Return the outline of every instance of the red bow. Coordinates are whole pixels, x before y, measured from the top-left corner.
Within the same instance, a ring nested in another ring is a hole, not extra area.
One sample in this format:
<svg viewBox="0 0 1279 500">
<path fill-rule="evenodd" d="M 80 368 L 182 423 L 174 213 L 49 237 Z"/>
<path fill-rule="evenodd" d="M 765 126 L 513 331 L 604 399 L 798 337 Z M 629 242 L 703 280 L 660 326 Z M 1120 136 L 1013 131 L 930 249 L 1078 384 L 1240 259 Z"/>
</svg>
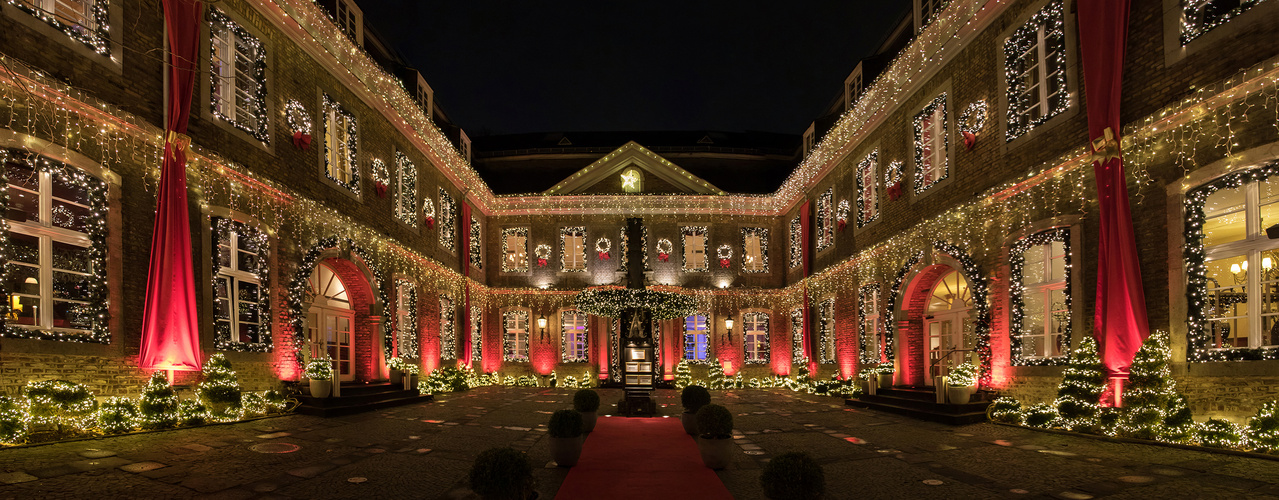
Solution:
<svg viewBox="0 0 1279 500">
<path fill-rule="evenodd" d="M 433 227 L 435 223 L 435 218 L 430 216 L 429 216 L 425 218 L 425 224 L 427 229 L 433 229 Z"/>
<path fill-rule="evenodd" d="M 842 219 L 841 219 L 837 221 L 838 232 L 843 232 L 845 229 L 847 225 L 847 221 Z"/>
<path fill-rule="evenodd" d="M 659 261 L 665 262 L 669 260 L 669 254 L 667 253 L 660 253 L 659 251 L 658 255 Z"/>
<path fill-rule="evenodd" d="M 540 267 L 545 267 L 547 264 L 547 259 L 542 258 L 538 258 L 537 260 L 539 268 Z"/>
<path fill-rule="evenodd" d="M 970 132 L 966 131 L 961 131 L 966 150 L 971 151 L 975 145 L 977 139 L 976 135 Z"/>
<path fill-rule="evenodd" d="M 895 201 L 901 197 L 903 193 L 902 182 L 898 181 L 892 185 L 887 188 L 887 193 L 889 196 L 890 201 Z"/>
<path fill-rule="evenodd" d="M 387 185 L 380 181 L 377 181 L 375 185 L 375 189 L 377 196 L 381 198 L 385 198 L 387 194 Z"/>
<path fill-rule="evenodd" d="M 305 150 L 309 149 L 312 138 L 310 134 L 305 134 L 301 131 L 297 131 L 293 134 L 293 138 L 292 140 L 295 147 L 299 149 Z"/>
<path fill-rule="evenodd" d="M 599 254 L 598 255 L 601 260 L 609 260 L 610 258 L 609 252 L 605 251 L 601 251 L 597 253 Z"/>
<path fill-rule="evenodd" d="M 725 258 L 719 260 L 720 264 L 722 268 L 729 268 L 730 264 L 730 259 Z"/>
</svg>

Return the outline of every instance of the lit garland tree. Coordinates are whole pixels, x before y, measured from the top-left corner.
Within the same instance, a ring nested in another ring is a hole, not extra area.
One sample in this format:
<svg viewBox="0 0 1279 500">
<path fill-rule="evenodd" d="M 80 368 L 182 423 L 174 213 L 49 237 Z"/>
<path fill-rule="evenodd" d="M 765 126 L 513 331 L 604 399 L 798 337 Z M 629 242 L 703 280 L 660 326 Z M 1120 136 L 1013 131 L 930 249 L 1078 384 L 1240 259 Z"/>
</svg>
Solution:
<svg viewBox="0 0 1279 500">
<path fill-rule="evenodd" d="M 54 424 L 58 437 L 65 436 L 68 431 L 82 431 L 91 425 L 96 415 L 96 402 L 91 393 L 85 385 L 61 380 L 29 382 L 23 390 L 26 400 L 26 409 L 30 424 L 39 425 Z"/>
<path fill-rule="evenodd" d="M 11 398 L 0 396 L 0 443 L 9 444 L 20 444 L 26 440 L 27 430 L 25 411 L 19 402 Z"/>
<path fill-rule="evenodd" d="M 1073 431 L 1093 431 L 1098 426 L 1097 413 L 1101 396 L 1105 388 L 1106 378 L 1103 365 L 1099 356 L 1097 343 L 1093 337 L 1086 335 L 1071 355 L 1069 364 L 1065 370 L 1063 379 L 1059 387 L 1056 402 L 1061 426 Z"/>
<path fill-rule="evenodd" d="M 100 405 L 98 419 L 99 427 L 105 434 L 117 434 L 131 431 L 138 427 L 140 419 L 137 406 L 131 399 L 119 397 L 112 397 Z"/>
<path fill-rule="evenodd" d="M 1167 332 L 1157 331 L 1151 333 L 1137 353 L 1131 366 L 1128 381 L 1123 390 L 1124 416 L 1120 425 L 1121 432 L 1130 436 L 1143 439 L 1154 439 L 1161 434 L 1165 413 L 1169 398 L 1175 393 L 1175 385 L 1172 380 L 1168 363 L 1170 352 Z"/>
<path fill-rule="evenodd" d="M 1247 431 L 1247 437 L 1256 451 L 1270 453 L 1279 450 L 1279 401 L 1266 402 L 1259 410 L 1257 414 L 1248 422 Z"/>
<path fill-rule="evenodd" d="M 238 383 L 237 377 L 230 363 L 221 352 L 210 357 L 203 370 L 203 381 L 197 386 L 197 394 L 209 409 L 213 419 L 217 421 L 230 421 L 239 420 L 241 413 L 241 403 L 242 391 Z"/>
<path fill-rule="evenodd" d="M 152 375 L 147 386 L 145 387 L 138 407 L 143 428 L 150 429 L 158 429 L 176 426 L 179 418 L 179 401 L 176 393 L 170 385 L 163 371 L 156 371 Z"/>
<path fill-rule="evenodd" d="M 692 379 L 691 368 L 687 360 L 682 360 L 675 366 L 675 377 L 674 382 L 675 388 L 680 390 L 691 385 Z"/>
<path fill-rule="evenodd" d="M 709 364 L 708 373 L 708 389 L 725 389 L 726 378 L 721 363 L 717 360 L 715 360 Z"/>
<path fill-rule="evenodd" d="M 1195 436 L 1196 424 L 1193 419 L 1193 415 L 1188 406 L 1186 398 L 1182 394 L 1175 392 L 1169 398 L 1165 410 L 1165 414 L 1160 432 L 1156 439 L 1166 442 L 1189 444 Z"/>
</svg>

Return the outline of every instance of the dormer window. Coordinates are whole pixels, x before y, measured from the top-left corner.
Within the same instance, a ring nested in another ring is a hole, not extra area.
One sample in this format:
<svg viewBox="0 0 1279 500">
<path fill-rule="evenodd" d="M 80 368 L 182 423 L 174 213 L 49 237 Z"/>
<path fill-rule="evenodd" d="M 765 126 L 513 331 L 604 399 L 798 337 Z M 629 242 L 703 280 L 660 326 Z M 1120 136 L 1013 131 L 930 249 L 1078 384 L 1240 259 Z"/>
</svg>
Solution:
<svg viewBox="0 0 1279 500">
<path fill-rule="evenodd" d="M 815 146 L 815 124 L 813 122 L 803 134 L 803 157 L 807 157 Z"/>
<path fill-rule="evenodd" d="M 1181 0 L 1182 19 L 1180 41 L 1183 46 L 1215 28 L 1230 21 L 1237 16 L 1249 10 L 1263 0 Z"/>
<path fill-rule="evenodd" d="M 335 21 L 340 30 L 358 46 L 363 47 L 363 13 L 354 2 L 343 0 L 337 0 Z"/>
<path fill-rule="evenodd" d="M 433 89 L 427 83 L 420 73 L 417 73 L 415 99 L 429 121 L 433 119 Z"/>
<path fill-rule="evenodd" d="M 860 62 L 852 73 L 846 79 L 844 85 L 845 93 L 844 91 L 845 111 L 851 110 L 860 97 L 863 90 L 863 84 L 862 65 Z"/>
<path fill-rule="evenodd" d="M 950 0 L 916 0 L 915 7 L 915 18 L 916 34 L 922 32 L 925 27 L 932 22 L 943 9 L 949 4 Z"/>
<path fill-rule="evenodd" d="M 471 141 L 464 131 L 459 130 L 459 152 L 464 159 L 469 163 L 472 159 Z"/>
<path fill-rule="evenodd" d="M 95 52 L 102 55 L 110 55 L 108 24 L 107 0 L 10 0 L 8 3 L 38 18 L 71 37 L 82 42 Z"/>
</svg>

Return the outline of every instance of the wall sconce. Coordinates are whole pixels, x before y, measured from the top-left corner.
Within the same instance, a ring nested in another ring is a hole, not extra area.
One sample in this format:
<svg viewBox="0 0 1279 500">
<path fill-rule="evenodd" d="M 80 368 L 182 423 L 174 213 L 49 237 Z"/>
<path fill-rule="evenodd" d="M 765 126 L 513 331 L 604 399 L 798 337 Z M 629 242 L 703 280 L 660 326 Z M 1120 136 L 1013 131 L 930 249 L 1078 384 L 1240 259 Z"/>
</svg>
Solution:
<svg viewBox="0 0 1279 500">
<path fill-rule="evenodd" d="M 727 331 L 727 338 L 730 343 L 732 340 L 732 332 L 734 324 L 734 320 L 731 316 L 726 318 L 724 323 Z"/>
<path fill-rule="evenodd" d="M 546 337 L 545 330 L 547 326 L 547 320 L 543 314 L 537 320 L 537 324 L 540 331 L 540 338 L 544 341 Z"/>
</svg>

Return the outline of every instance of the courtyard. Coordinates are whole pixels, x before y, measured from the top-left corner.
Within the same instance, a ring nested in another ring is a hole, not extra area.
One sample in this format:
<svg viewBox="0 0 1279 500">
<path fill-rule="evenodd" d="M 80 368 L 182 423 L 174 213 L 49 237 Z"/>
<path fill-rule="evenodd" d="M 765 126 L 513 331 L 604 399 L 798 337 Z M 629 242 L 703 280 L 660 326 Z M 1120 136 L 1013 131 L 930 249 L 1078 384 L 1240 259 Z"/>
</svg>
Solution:
<svg viewBox="0 0 1279 500">
<path fill-rule="evenodd" d="M 534 464 L 541 499 L 554 498 L 569 470 L 553 467 L 544 426 L 554 410 L 570 407 L 572 390 L 488 387 L 437 396 L 436 401 L 346 417 L 325 419 L 296 414 L 241 423 L 0 450 L 0 498 L 472 498 L 465 479 L 472 460 L 485 448 L 508 446 L 527 452 Z M 735 499 L 759 499 L 759 470 L 772 456 L 789 451 L 807 451 L 824 466 L 829 498 L 1255 498 L 1279 497 L 1279 461 L 1137 444 L 1111 442 L 1027 430 L 987 423 L 952 427 L 872 411 L 847 409 L 839 398 L 798 394 L 783 390 L 713 391 L 713 399 L 733 411 L 737 453 L 731 466 L 717 475 Z M 665 415 L 679 417 L 678 393 L 658 391 L 659 410 Z M 602 388 L 601 419 L 609 411 L 621 392 Z"/>
</svg>

